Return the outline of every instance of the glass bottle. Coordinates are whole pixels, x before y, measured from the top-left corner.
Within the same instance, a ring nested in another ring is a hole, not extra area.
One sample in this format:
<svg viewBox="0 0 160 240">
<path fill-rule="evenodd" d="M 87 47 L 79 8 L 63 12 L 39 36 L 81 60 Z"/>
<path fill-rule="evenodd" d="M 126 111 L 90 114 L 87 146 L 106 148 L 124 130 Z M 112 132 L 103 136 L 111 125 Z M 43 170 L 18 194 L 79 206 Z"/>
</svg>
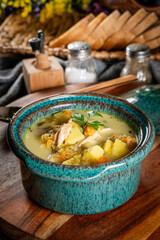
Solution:
<svg viewBox="0 0 160 240">
<path fill-rule="evenodd" d="M 65 70 L 65 78 L 66 84 L 70 84 L 87 83 L 93 83 L 97 81 L 97 79 L 96 72 L 92 63 L 91 52 L 91 46 L 88 44 L 84 42 L 73 42 L 68 45 L 68 64 Z"/>
<path fill-rule="evenodd" d="M 126 47 L 126 63 L 120 74 L 121 76 L 125 76 L 131 74 L 135 75 L 139 81 L 139 82 L 147 84 L 150 84 L 152 81 L 152 77 L 149 64 L 150 56 L 150 49 L 147 45 L 141 44 L 131 44 Z"/>
</svg>

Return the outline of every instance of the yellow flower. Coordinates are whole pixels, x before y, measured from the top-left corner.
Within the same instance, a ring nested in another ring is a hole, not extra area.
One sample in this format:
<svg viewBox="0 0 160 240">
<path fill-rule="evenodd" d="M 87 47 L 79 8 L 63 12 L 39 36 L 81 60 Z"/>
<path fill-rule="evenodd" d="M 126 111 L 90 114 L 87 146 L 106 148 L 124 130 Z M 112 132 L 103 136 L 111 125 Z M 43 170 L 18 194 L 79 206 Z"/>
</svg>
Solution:
<svg viewBox="0 0 160 240">
<path fill-rule="evenodd" d="M 32 1 L 30 0 L 25 0 L 25 3 L 30 4 L 31 4 Z M 20 0 L 20 1 L 21 1 L 22 0 Z"/>
<path fill-rule="evenodd" d="M 65 0 L 54 0 L 54 8 L 57 15 L 62 15 L 65 11 L 66 13 L 66 9 L 67 3 L 69 1 Z"/>
<path fill-rule="evenodd" d="M 20 3 L 20 7 L 24 8 L 26 5 L 25 1 L 23 0 L 21 0 Z"/>
<path fill-rule="evenodd" d="M 23 10 L 23 12 L 21 14 L 22 18 L 23 16 L 24 18 L 28 16 L 28 15 L 32 10 L 32 9 L 31 5 L 27 5 Z"/>
<path fill-rule="evenodd" d="M 19 8 L 20 6 L 20 2 L 19 1 L 15 1 L 13 4 L 14 9 L 15 8 Z"/>
<path fill-rule="evenodd" d="M 41 3 L 43 4 L 48 0 L 41 0 Z M 37 0 L 35 0 L 35 1 L 36 1 Z"/>
<path fill-rule="evenodd" d="M 54 11 L 53 8 L 53 4 L 50 0 L 50 2 L 46 3 L 45 8 L 46 6 L 46 17 L 47 19 L 52 17 Z"/>
<path fill-rule="evenodd" d="M 14 5 L 13 4 L 13 1 L 9 1 L 8 4 L 10 6 Z"/>
<path fill-rule="evenodd" d="M 28 16 L 28 12 L 23 11 L 21 14 L 22 17 L 24 18 Z"/>
<path fill-rule="evenodd" d="M 3 3 L 7 4 L 8 0 L 3 0 Z"/>
<path fill-rule="evenodd" d="M 46 16 L 45 12 L 46 14 L 46 9 L 42 9 L 40 13 L 40 22 L 43 23 L 46 21 Z"/>
</svg>

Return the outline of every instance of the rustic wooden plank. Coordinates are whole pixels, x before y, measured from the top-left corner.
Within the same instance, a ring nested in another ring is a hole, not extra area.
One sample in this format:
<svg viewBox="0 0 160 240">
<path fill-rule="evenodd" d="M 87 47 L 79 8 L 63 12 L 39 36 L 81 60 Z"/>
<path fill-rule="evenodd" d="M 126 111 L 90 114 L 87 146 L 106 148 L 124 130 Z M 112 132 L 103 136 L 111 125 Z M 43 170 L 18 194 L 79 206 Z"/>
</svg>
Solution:
<svg viewBox="0 0 160 240">
<path fill-rule="evenodd" d="M 146 214 L 144 214 L 146 215 L 141 217 L 132 224 L 132 227 L 129 226 L 128 229 L 127 233 L 126 230 L 122 233 L 120 237 L 116 238 L 118 237 L 114 238 L 118 240 L 123 239 L 130 239 L 137 240 L 141 239 L 142 240 L 146 240 L 151 234 L 152 233 L 159 227 L 160 211 L 160 204 L 156 204 L 158 205 L 154 207 L 154 208 L 150 210 L 150 208 Z M 136 232 L 137 234 L 134 233 Z"/>
<path fill-rule="evenodd" d="M 151 235 L 148 239 L 149 240 L 154 240 L 159 239 L 160 235 L 160 227 L 152 234 Z"/>
</svg>

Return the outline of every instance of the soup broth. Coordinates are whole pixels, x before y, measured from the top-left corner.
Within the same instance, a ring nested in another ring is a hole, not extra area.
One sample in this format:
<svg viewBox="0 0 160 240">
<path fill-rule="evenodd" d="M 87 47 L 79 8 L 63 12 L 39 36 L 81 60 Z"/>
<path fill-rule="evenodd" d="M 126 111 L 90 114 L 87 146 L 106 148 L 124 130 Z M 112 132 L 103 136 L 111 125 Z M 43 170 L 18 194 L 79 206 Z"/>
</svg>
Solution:
<svg viewBox="0 0 160 240">
<path fill-rule="evenodd" d="M 53 162 L 68 165 L 91 165 L 114 161 L 130 153 L 137 145 L 136 135 L 133 129 L 124 121 L 112 115 L 106 113 L 86 110 L 65 110 L 60 112 L 42 117 L 33 123 L 27 130 L 24 137 L 24 142 L 27 148 L 34 154 L 43 159 Z"/>
</svg>

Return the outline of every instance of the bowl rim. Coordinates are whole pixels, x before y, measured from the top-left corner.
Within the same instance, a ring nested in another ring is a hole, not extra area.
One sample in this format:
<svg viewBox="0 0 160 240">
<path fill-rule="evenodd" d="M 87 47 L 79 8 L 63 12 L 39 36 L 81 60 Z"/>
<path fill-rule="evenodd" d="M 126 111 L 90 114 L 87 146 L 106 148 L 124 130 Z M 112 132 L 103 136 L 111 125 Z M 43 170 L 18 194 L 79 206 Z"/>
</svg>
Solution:
<svg viewBox="0 0 160 240">
<path fill-rule="evenodd" d="M 154 127 L 148 116 L 141 110 L 135 106 L 131 103 L 128 102 L 120 97 L 115 96 L 107 94 L 96 93 L 92 92 L 81 92 L 77 93 L 71 92 L 73 93 L 65 93 L 52 95 L 38 99 L 38 100 L 31 102 L 23 107 L 15 113 L 15 114 L 12 118 L 8 126 L 7 136 L 9 145 L 16 156 L 21 160 L 22 160 L 22 155 L 15 149 L 14 145 L 18 145 L 18 148 L 25 154 L 29 157 L 32 158 L 38 162 L 42 162 L 43 164 L 58 167 L 60 167 L 64 169 L 87 169 L 100 168 L 105 167 L 106 171 L 111 168 L 113 167 L 115 168 L 125 164 L 127 165 L 128 157 L 132 155 L 133 158 L 137 153 L 137 151 L 142 151 L 146 149 L 146 145 L 152 140 L 152 143 L 155 136 L 154 129 Z M 148 125 L 148 133 L 147 140 L 145 137 L 144 143 L 137 146 L 133 151 L 121 158 L 115 161 L 100 164 L 90 165 L 65 165 L 58 163 L 54 163 L 41 158 L 35 155 L 30 151 L 28 149 L 24 144 L 22 145 L 26 148 L 24 150 L 18 142 L 17 142 L 15 138 L 12 130 L 19 116 L 27 109 L 31 107 L 47 100 L 54 100 L 59 98 L 70 97 L 72 96 L 82 96 L 89 97 L 87 96 L 96 97 L 100 97 L 102 98 L 116 100 L 128 105 L 130 107 L 137 111 L 146 121 Z M 47 176 L 47 174 L 43 174 L 38 172 L 34 170 L 34 173 Z M 29 168 L 32 172 L 33 169 Z M 11 144 L 10 140 L 11 138 L 12 142 Z M 26 162 L 25 163 L 27 166 Z"/>
</svg>

